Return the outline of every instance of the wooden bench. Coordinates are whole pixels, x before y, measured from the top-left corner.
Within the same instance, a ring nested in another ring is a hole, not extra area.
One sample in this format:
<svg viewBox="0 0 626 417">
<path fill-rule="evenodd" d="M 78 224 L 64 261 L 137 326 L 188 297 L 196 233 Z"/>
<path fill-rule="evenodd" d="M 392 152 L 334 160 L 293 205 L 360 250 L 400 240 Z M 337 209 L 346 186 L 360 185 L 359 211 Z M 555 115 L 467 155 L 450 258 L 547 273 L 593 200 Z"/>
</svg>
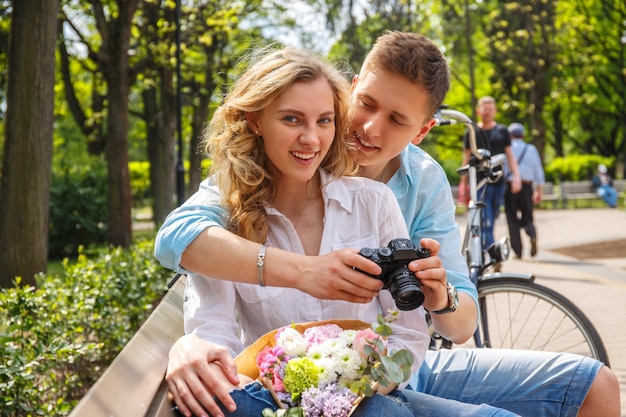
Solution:
<svg viewBox="0 0 626 417">
<path fill-rule="evenodd" d="M 164 379 L 170 349 L 176 340 L 183 335 L 183 297 L 185 276 L 180 276 L 150 316 L 70 414 L 70 417 L 174 417 L 175 413 L 171 411 L 172 403 L 167 397 L 167 385 Z"/>
<path fill-rule="evenodd" d="M 561 191 L 565 207 L 569 207 L 571 202 L 577 207 L 579 201 L 592 201 L 601 200 L 601 198 L 593 188 L 592 182 L 590 179 L 585 181 L 565 181 L 561 183 Z M 618 193 L 618 203 L 624 199 L 624 190 L 626 186 L 626 180 L 614 180 L 613 185 Z"/>
<path fill-rule="evenodd" d="M 552 208 L 558 208 L 562 203 L 562 197 L 560 191 L 559 193 L 560 187 L 556 186 L 551 182 L 545 182 L 542 187 L 542 203 L 550 203 L 552 206 Z"/>
</svg>

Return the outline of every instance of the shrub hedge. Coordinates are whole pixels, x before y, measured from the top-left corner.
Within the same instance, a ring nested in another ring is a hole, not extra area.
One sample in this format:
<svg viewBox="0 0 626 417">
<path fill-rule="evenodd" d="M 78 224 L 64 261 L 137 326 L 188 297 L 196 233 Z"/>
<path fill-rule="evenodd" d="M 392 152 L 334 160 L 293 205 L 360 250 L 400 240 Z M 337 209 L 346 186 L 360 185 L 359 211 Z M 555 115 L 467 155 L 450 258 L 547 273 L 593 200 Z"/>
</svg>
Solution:
<svg viewBox="0 0 626 417">
<path fill-rule="evenodd" d="M 70 264 L 64 261 L 64 276 L 38 276 L 37 288 L 19 285 L 19 278 L 14 288 L 4 289 L 0 292 L 0 345 L 0 407 L 2 416 L 60 416 L 68 414 L 135 333 L 165 292 L 171 272 L 159 265 L 152 255 L 153 241 L 144 240 L 125 250 L 114 248 L 99 251 L 91 260 L 81 253 L 76 263 Z"/>
</svg>

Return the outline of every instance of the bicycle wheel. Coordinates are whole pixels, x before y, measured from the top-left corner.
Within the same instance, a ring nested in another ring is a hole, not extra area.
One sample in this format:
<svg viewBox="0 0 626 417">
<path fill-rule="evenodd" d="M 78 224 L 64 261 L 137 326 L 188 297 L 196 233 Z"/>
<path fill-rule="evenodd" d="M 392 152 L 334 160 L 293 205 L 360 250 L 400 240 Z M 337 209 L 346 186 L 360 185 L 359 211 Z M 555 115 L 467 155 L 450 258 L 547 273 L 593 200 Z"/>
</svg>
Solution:
<svg viewBox="0 0 626 417">
<path fill-rule="evenodd" d="M 530 281 L 504 275 L 503 277 L 480 281 L 478 287 L 479 303 L 481 311 L 480 332 L 485 347 L 567 352 L 593 357 L 609 366 L 609 359 L 604 345 L 596 329 L 582 311 L 567 298 L 553 290 Z"/>
</svg>

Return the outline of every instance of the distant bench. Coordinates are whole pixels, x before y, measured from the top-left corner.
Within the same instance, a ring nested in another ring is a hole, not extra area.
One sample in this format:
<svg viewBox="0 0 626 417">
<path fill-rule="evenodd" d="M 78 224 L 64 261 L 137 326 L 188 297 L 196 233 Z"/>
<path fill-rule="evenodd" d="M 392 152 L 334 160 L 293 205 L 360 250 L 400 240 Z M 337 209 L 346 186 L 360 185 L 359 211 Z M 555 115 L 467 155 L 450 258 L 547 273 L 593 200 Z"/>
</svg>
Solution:
<svg viewBox="0 0 626 417">
<path fill-rule="evenodd" d="M 542 203 L 551 203 L 553 208 L 557 208 L 562 202 L 561 194 L 558 191 L 558 186 L 556 186 L 551 182 L 546 182 L 542 188 Z M 458 206 L 463 204 L 458 202 L 459 187 L 456 184 L 451 187 L 453 199 Z"/>
<path fill-rule="evenodd" d="M 576 208 L 578 206 L 578 202 L 583 201 L 588 201 L 601 200 L 601 198 L 593 188 L 592 182 L 590 179 L 585 181 L 565 181 L 560 184 L 561 193 L 564 204 L 564 207 L 569 207 L 571 202 Z M 613 185 L 618 194 L 618 204 L 620 199 L 624 200 L 624 194 L 626 187 L 626 179 L 621 179 L 619 180 L 614 180 Z"/>
<path fill-rule="evenodd" d="M 555 184 L 551 182 L 544 183 L 542 190 L 542 200 L 541 205 L 549 204 L 554 208 L 567 208 L 571 206 L 578 207 L 580 202 L 601 201 L 601 197 L 595 191 L 590 180 L 584 181 L 564 181 L 559 184 Z M 613 185 L 618 194 L 618 205 L 626 200 L 626 179 L 613 180 Z M 454 200 L 458 205 L 458 186 L 452 186 L 452 193 Z"/>
<path fill-rule="evenodd" d="M 169 351 L 177 339 L 183 335 L 183 297 L 185 277 L 181 275 L 146 321 L 73 410 L 69 417 L 174 417 L 172 403 L 167 397 L 168 388 L 164 378 L 168 360 Z"/>
</svg>

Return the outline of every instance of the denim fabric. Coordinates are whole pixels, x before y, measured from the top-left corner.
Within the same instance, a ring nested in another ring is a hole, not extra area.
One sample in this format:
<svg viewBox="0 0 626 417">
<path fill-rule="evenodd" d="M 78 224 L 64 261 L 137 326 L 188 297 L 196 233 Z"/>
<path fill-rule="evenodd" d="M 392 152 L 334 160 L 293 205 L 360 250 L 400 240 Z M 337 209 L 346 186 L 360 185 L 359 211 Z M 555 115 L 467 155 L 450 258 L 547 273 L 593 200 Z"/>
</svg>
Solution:
<svg viewBox="0 0 626 417">
<path fill-rule="evenodd" d="M 617 192 L 612 186 L 608 185 L 602 185 L 597 189 L 597 193 L 604 201 L 607 205 L 611 207 L 615 207 L 617 202 Z"/>
<path fill-rule="evenodd" d="M 595 359 L 566 353 L 488 349 L 454 349 L 427 352 L 426 359 L 419 371 L 412 376 L 406 389 L 393 391 L 389 396 L 376 395 L 363 401 L 352 416 L 356 417 L 374 416 L 413 417 L 512 417 L 516 416 L 569 417 L 576 416 L 602 364 Z M 260 416 L 264 408 L 276 409 L 276 405 L 269 392 L 258 383 L 251 383 L 242 390 L 234 390 L 231 394 L 238 407 L 234 413 L 223 412 L 229 417 Z"/>
<path fill-rule="evenodd" d="M 503 183 L 501 184 L 488 184 L 484 186 L 482 194 L 482 201 L 485 205 L 481 212 L 482 220 L 482 238 L 484 247 L 487 248 L 494 243 L 494 237 L 493 233 L 496 220 L 500 214 L 500 210 L 504 203 L 504 197 L 506 190 L 507 183 Z"/>
<path fill-rule="evenodd" d="M 437 397 L 409 390 L 394 390 L 387 396 L 376 395 L 364 399 L 355 410 L 351 417 L 440 417 L 444 416 L 465 417 L 513 417 L 518 416 L 505 410 L 501 410 L 485 404 L 480 405 L 466 404 L 456 401 Z M 266 408 L 270 408 L 275 411 L 277 407 L 268 390 L 262 387 L 259 383 L 255 382 L 246 386 L 241 390 L 234 390 L 230 393 L 237 405 L 237 411 L 229 412 L 219 404 L 226 417 L 248 417 L 261 416 L 262 411 Z"/>
<path fill-rule="evenodd" d="M 268 390 L 262 387 L 260 383 L 256 382 L 246 386 L 241 390 L 235 390 L 230 393 L 237 405 L 237 410 L 234 412 L 228 412 L 224 407 L 220 406 L 226 417 L 252 417 L 256 416 L 260 417 L 263 410 L 270 407 L 274 412 L 277 408 L 277 406 Z M 412 417 L 416 416 L 412 411 L 410 404 L 406 403 L 404 396 L 397 390 L 386 396 L 378 395 L 364 399 L 351 416 L 356 417 L 381 416 L 406 417 Z"/>
<path fill-rule="evenodd" d="M 489 349 L 454 349 L 452 350 L 428 351 L 425 362 L 417 373 L 413 375 L 410 384 L 416 391 L 443 398 L 455 399 L 463 403 L 478 404 L 488 404 L 494 407 L 505 409 L 522 416 L 563 417 L 575 417 L 603 363 L 594 359 L 582 356 L 564 353 Z M 440 415 L 463 415 L 443 413 Z"/>
</svg>

